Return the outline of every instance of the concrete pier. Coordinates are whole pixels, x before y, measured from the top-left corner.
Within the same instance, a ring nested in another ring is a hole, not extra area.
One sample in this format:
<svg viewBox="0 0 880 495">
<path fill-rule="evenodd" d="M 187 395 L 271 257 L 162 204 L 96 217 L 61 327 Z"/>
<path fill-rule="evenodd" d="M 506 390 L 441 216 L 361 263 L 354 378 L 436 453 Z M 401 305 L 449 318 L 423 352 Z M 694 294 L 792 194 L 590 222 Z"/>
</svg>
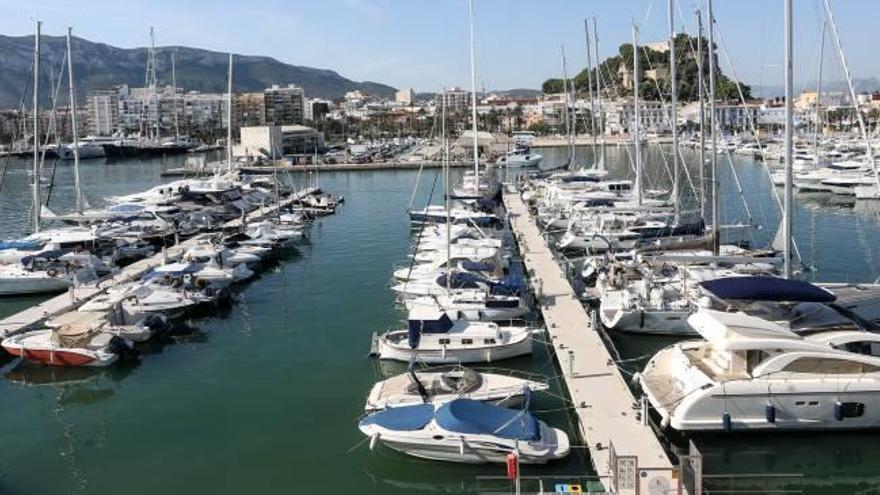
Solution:
<svg viewBox="0 0 880 495">
<path fill-rule="evenodd" d="M 595 469 L 607 491 L 617 494 L 680 493 L 678 468 L 673 465 L 652 428 L 641 418 L 643 412 L 599 333 L 601 329 L 593 328 L 591 317 L 576 296 L 562 269 L 554 257 L 534 219 L 516 190 L 507 185 L 504 197 L 512 231 L 516 239 L 533 290 L 541 304 L 540 308 L 576 415 L 581 436 L 587 445 Z"/>
</svg>

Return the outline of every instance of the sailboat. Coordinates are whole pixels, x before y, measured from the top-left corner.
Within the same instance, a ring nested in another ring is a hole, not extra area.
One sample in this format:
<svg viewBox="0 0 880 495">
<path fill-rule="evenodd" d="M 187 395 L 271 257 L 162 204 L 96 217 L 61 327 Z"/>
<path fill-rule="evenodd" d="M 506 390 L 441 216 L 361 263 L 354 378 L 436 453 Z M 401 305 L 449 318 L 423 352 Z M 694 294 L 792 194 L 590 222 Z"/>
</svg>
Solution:
<svg viewBox="0 0 880 495">
<path fill-rule="evenodd" d="M 469 1 L 470 55 L 471 97 L 471 111 L 472 127 L 470 132 L 472 139 L 472 156 L 474 164 L 474 169 L 465 173 L 460 182 L 452 191 L 452 198 L 462 200 L 478 200 L 484 198 L 494 198 L 500 191 L 500 183 L 490 172 L 488 165 L 483 173 L 480 173 L 479 158 L 480 152 L 477 111 L 476 73 L 474 39 L 474 7 L 473 0 Z"/>
<path fill-rule="evenodd" d="M 532 350 L 532 334 L 539 331 L 528 327 L 502 326 L 492 322 L 478 322 L 463 320 L 454 321 L 436 305 L 432 307 L 418 307 L 410 310 L 406 330 L 391 330 L 374 338 L 374 353 L 378 358 L 405 362 L 418 361 L 428 364 L 488 363 L 504 359 L 530 354 Z"/>
</svg>

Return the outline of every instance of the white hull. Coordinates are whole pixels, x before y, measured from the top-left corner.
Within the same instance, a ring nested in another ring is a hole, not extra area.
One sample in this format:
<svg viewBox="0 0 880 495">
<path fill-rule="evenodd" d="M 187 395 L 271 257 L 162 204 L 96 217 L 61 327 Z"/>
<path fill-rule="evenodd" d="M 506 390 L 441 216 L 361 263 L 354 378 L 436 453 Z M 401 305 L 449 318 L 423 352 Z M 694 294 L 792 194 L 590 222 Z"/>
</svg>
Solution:
<svg viewBox="0 0 880 495">
<path fill-rule="evenodd" d="M 532 340 L 530 336 L 525 339 L 508 344 L 489 346 L 476 346 L 472 348 L 444 349 L 410 349 L 404 341 L 401 345 L 392 345 L 384 339 L 380 339 L 378 357 L 382 359 L 409 362 L 413 360 L 429 364 L 447 364 L 488 363 L 520 356 L 532 354 Z"/>
<path fill-rule="evenodd" d="M 72 284 L 70 280 L 62 277 L 14 277 L 12 278 L 0 277 L 0 296 L 26 294 L 35 294 L 42 293 L 61 292 L 67 289 Z"/>
</svg>

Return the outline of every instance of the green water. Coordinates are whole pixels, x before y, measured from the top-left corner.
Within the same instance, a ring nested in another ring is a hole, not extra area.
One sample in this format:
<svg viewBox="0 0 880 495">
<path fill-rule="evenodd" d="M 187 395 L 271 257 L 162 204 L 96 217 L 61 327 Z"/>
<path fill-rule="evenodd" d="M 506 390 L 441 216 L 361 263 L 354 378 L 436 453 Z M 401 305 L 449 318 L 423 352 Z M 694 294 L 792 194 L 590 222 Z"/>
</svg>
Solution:
<svg viewBox="0 0 880 495">
<path fill-rule="evenodd" d="M 371 334 L 400 324 L 401 316 L 388 285 L 391 268 L 407 259 L 410 232 L 406 213 L 416 171 L 331 172 L 320 176 L 321 187 L 347 198 L 339 214 L 316 222 L 299 254 L 280 260 L 238 291 L 238 303 L 218 315 L 189 320 L 190 332 L 148 346 L 138 361 L 102 371 L 51 369 L 0 358 L 4 379 L 0 380 L 2 443 L 0 454 L 0 493 L 300 493 L 337 492 L 354 493 L 473 492 L 479 476 L 503 476 L 503 466 L 464 466 L 418 461 L 381 448 L 370 453 L 355 425 L 366 394 L 381 372 L 400 371 L 400 366 L 381 369 L 367 355 Z M 696 439 L 704 453 L 707 473 L 804 473 L 813 493 L 870 493 L 880 489 L 875 466 L 880 457 L 880 442 L 874 433 L 750 436 L 713 436 Z M 816 277 L 822 280 L 874 280 L 880 264 L 872 251 L 880 237 L 876 213 L 828 204 L 828 198 L 799 198 L 796 222 L 802 253 L 821 268 Z M 180 159 L 133 162 L 88 161 L 82 166 L 87 196 L 97 198 L 144 189 L 158 183 L 161 167 L 178 165 Z M 29 194 L 25 163 L 11 164 L 0 197 L 0 239 L 18 236 L 25 223 Z M 775 226 L 778 220 L 761 167 L 739 159 L 736 165 L 756 222 Z M 543 395 L 534 406 L 539 416 L 556 426 L 571 428 L 561 400 Z M 616 339 L 624 358 L 650 354 L 668 341 L 626 337 Z M 551 376 L 556 374 L 544 347 L 535 354 L 503 365 Z M 586 474 L 579 453 L 559 464 L 525 469 L 525 475 Z M 53 208 L 63 211 L 71 196 L 72 182 L 69 166 L 59 167 Z M 0 316 L 9 315 L 40 299 L 26 298 L 0 301 Z M 727 220 L 746 218 L 734 193 L 724 194 Z M 617 176 L 626 176 L 626 158 L 620 149 L 610 149 L 609 161 Z M 423 204 L 430 194 L 436 171 L 427 171 L 421 182 L 417 202 Z M 542 150 L 550 163 L 564 158 L 563 150 Z M 771 228 L 757 231 L 756 242 L 772 238 Z M 439 200 L 442 183 L 438 180 L 433 196 Z M 301 186 L 306 179 L 300 175 L 292 179 Z"/>
</svg>

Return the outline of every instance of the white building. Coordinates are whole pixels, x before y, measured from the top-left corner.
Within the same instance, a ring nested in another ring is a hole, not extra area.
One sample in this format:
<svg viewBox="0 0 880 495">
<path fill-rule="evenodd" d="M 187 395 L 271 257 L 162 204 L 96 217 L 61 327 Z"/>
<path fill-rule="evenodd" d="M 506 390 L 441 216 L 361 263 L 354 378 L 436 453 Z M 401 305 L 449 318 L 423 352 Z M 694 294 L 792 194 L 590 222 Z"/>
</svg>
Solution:
<svg viewBox="0 0 880 495">
<path fill-rule="evenodd" d="M 415 97 L 415 93 L 412 87 L 400 90 L 395 93 L 395 102 L 407 105 L 414 103 Z"/>
</svg>

